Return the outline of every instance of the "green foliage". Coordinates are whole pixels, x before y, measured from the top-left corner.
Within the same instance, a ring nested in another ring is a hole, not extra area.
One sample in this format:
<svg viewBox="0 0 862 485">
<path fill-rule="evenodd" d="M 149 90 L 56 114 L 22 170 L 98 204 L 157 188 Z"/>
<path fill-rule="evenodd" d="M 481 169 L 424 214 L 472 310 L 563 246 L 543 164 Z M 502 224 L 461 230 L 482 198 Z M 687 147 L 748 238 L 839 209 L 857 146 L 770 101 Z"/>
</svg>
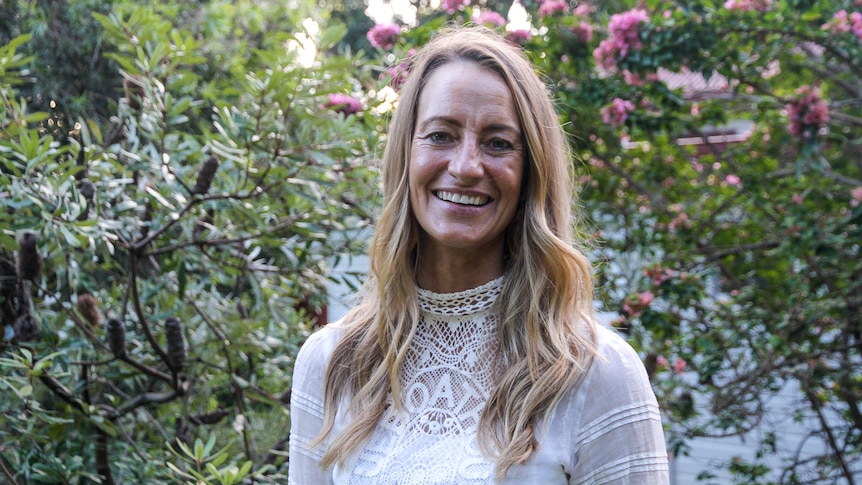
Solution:
<svg viewBox="0 0 862 485">
<path fill-rule="evenodd" d="M 17 37 L 0 48 L 0 195 L 0 324 L 5 334 L 0 346 L 0 466 L 4 481 L 19 483 L 204 483 L 221 484 L 285 480 L 288 407 L 293 358 L 324 298 L 330 265 L 362 250 L 362 234 L 376 205 L 376 171 L 371 157 L 378 150 L 380 117 L 374 113 L 375 98 L 364 97 L 365 109 L 352 115 L 326 108 L 329 94 L 358 94 L 377 85 L 364 60 L 327 53 L 346 31 L 336 24 L 315 28 L 278 3 L 203 3 L 199 7 L 115 2 L 111 9 L 92 9 L 86 22 L 101 47 L 98 61 L 114 67 L 99 92 L 82 88 L 83 93 L 108 97 L 107 109 L 95 114 L 51 93 L 54 111 L 47 114 L 31 104 L 30 76 L 50 77 L 27 69 L 44 59 L 32 36 Z M 311 42 L 318 54 L 312 59 L 301 57 L 298 40 Z M 79 13 L 86 2 L 56 4 Z M 269 33 L 274 21 L 291 28 Z M 45 82 L 64 82 L 62 72 Z"/>
</svg>

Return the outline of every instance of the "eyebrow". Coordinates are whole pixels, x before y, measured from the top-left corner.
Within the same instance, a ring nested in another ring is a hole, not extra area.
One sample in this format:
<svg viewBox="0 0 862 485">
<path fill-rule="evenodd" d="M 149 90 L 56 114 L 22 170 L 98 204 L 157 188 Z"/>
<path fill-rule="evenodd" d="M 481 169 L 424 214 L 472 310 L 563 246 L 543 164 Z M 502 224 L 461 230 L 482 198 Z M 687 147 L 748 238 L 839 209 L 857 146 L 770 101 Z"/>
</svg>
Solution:
<svg viewBox="0 0 862 485">
<path fill-rule="evenodd" d="M 417 126 L 418 131 L 424 131 L 430 125 L 437 122 L 457 127 L 462 127 L 462 123 L 454 118 L 440 115 L 442 116 L 433 116 L 421 121 Z M 520 136 L 521 134 L 521 129 L 506 123 L 493 123 L 483 127 L 483 132 L 496 132 L 505 131 Z"/>
</svg>

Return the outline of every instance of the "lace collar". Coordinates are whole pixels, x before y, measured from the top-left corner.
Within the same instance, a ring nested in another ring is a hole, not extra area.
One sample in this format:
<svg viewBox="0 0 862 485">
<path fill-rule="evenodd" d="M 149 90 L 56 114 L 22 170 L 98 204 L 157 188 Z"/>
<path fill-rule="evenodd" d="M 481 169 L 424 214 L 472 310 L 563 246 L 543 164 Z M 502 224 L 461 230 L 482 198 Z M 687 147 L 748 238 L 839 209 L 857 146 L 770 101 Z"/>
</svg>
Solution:
<svg viewBox="0 0 862 485">
<path fill-rule="evenodd" d="M 453 293 L 437 293 L 417 287 L 418 299 L 419 306 L 422 311 L 437 315 L 458 316 L 468 316 L 489 309 L 496 301 L 502 291 L 505 276 L 501 276 L 475 288 Z"/>
</svg>

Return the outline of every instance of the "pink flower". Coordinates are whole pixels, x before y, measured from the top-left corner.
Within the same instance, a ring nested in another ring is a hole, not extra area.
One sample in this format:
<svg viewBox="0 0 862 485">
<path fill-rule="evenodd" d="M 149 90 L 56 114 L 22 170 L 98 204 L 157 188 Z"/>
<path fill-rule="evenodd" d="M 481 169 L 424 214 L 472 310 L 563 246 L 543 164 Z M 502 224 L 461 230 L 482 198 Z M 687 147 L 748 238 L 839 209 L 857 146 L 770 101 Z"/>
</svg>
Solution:
<svg viewBox="0 0 862 485">
<path fill-rule="evenodd" d="M 827 104 L 822 100 L 818 91 L 808 86 L 803 86 L 797 90 L 797 99 L 791 102 L 786 106 L 788 111 L 790 121 L 788 129 L 791 134 L 795 136 L 802 136 L 805 138 L 810 138 L 820 130 L 829 121 L 829 109 Z"/>
<path fill-rule="evenodd" d="M 804 200 L 802 195 L 797 193 L 793 194 L 792 199 L 793 203 L 797 205 L 802 205 Z"/>
<path fill-rule="evenodd" d="M 851 27 L 850 29 L 853 34 L 862 42 L 862 13 L 858 12 L 853 12 L 850 16 Z"/>
<path fill-rule="evenodd" d="M 573 15 L 581 17 L 586 17 L 595 12 L 596 6 L 586 2 L 578 2 L 574 8 Z"/>
<path fill-rule="evenodd" d="M 498 13 L 494 11 L 486 10 L 481 13 L 476 19 L 476 23 L 483 25 L 488 25 L 495 28 L 504 26 L 506 24 L 506 20 Z"/>
<path fill-rule="evenodd" d="M 634 111 L 634 106 L 630 101 L 619 98 L 615 98 L 612 103 L 602 108 L 601 111 L 602 118 L 604 123 L 613 126 L 620 126 L 626 121 L 628 114 Z"/>
<path fill-rule="evenodd" d="M 385 50 L 389 50 L 392 49 L 397 41 L 401 31 L 399 26 L 395 24 L 379 24 L 372 27 L 367 34 L 367 38 L 372 46 L 378 48 Z"/>
<path fill-rule="evenodd" d="M 643 307 L 647 307 L 651 304 L 654 299 L 653 293 L 649 291 L 645 291 L 638 294 L 638 304 Z"/>
<path fill-rule="evenodd" d="M 847 11 L 842 9 L 835 14 L 830 21 L 821 25 L 821 30 L 831 30 L 834 32 L 845 33 L 850 31 L 850 25 L 848 18 Z"/>
<path fill-rule="evenodd" d="M 664 367 L 668 367 L 669 363 L 667 359 L 667 358 L 662 355 L 660 355 L 656 357 L 656 362 L 659 366 Z"/>
<path fill-rule="evenodd" d="M 442 5 L 447 14 L 451 15 L 458 11 L 463 11 L 466 6 L 470 4 L 470 0 L 443 0 Z"/>
<path fill-rule="evenodd" d="M 678 374 L 682 374 L 685 370 L 687 366 L 687 362 L 683 359 L 682 358 L 678 358 L 674 363 L 674 371 Z"/>
<path fill-rule="evenodd" d="M 657 73 L 647 73 L 645 77 L 638 74 L 633 73 L 628 70 L 624 70 L 623 73 L 624 78 L 627 84 L 634 86 L 645 86 L 648 82 L 652 82 L 658 80 L 659 78 Z"/>
<path fill-rule="evenodd" d="M 725 177 L 725 180 L 729 185 L 737 187 L 741 185 L 741 180 L 739 176 L 735 174 L 730 174 Z"/>
<path fill-rule="evenodd" d="M 656 265 L 648 269 L 644 270 L 644 274 L 651 279 L 653 285 L 659 286 L 666 281 L 676 276 L 676 271 Z"/>
<path fill-rule="evenodd" d="M 639 36 L 639 26 L 643 23 L 649 23 L 649 17 L 645 10 L 635 9 L 618 14 L 612 15 L 609 24 L 609 28 L 612 37 L 616 39 L 616 42 L 620 49 L 620 53 L 621 57 L 625 57 L 629 49 L 635 50 L 641 47 L 641 42 Z"/>
<path fill-rule="evenodd" d="M 532 36 L 531 32 L 528 30 L 517 29 L 513 30 L 507 32 L 506 38 L 508 41 L 516 45 L 524 45 L 531 40 Z"/>
<path fill-rule="evenodd" d="M 544 0 L 541 5 L 538 11 L 539 16 L 544 17 L 552 15 L 558 13 L 566 13 L 569 9 L 567 0 Z"/>
<path fill-rule="evenodd" d="M 852 32 L 858 39 L 862 40 L 862 13 L 858 12 L 854 12 L 848 15 L 847 11 L 842 9 L 836 13 L 827 23 L 822 24 L 821 29 L 826 30 L 830 30 L 837 33 L 843 33 Z"/>
<path fill-rule="evenodd" d="M 749 11 L 757 11 L 762 13 L 770 10 L 771 6 L 772 0 L 728 0 L 724 3 L 724 7 L 728 9 L 742 12 Z"/>
<path fill-rule="evenodd" d="M 416 49 L 411 49 L 400 63 L 387 69 L 387 73 L 391 76 L 391 87 L 396 90 L 403 84 L 407 77 L 411 63 L 411 58 L 416 54 Z"/>
<path fill-rule="evenodd" d="M 336 93 L 328 95 L 328 101 L 324 106 L 324 108 L 331 109 L 342 114 L 347 115 L 355 114 L 363 109 L 363 104 L 358 99 L 345 94 Z"/>
<path fill-rule="evenodd" d="M 612 15 L 608 25 L 610 34 L 608 38 L 604 39 L 594 51 L 593 55 L 599 65 L 611 71 L 616 68 L 617 59 L 626 57 L 629 52 L 640 49 L 641 45 L 639 28 L 641 24 L 649 23 L 649 18 L 645 10 L 635 9 L 618 14 Z"/>
<path fill-rule="evenodd" d="M 850 203 L 851 207 L 855 207 L 859 206 L 862 201 L 862 186 L 861 186 L 854 189 L 850 192 L 851 196 L 851 201 Z"/>
</svg>

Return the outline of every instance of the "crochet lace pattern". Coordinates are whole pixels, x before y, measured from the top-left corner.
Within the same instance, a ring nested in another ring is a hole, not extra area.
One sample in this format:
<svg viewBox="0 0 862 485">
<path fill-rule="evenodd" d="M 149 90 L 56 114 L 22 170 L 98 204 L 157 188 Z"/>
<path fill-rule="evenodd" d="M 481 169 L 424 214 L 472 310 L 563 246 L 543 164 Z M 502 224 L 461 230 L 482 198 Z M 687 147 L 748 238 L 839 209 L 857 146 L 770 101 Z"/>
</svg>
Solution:
<svg viewBox="0 0 862 485">
<path fill-rule="evenodd" d="M 491 310 L 503 288 L 503 276 L 476 288 L 460 292 L 444 294 L 418 289 L 421 320 L 412 344 L 404 360 L 402 394 L 398 398 L 403 412 L 396 411 L 391 398 L 383 417 L 364 448 L 358 455 L 351 474 L 350 484 L 374 484 L 424 485 L 440 483 L 479 484 L 490 483 L 494 465 L 480 454 L 476 434 L 480 416 L 500 367 L 497 357 L 497 318 Z"/>
</svg>

